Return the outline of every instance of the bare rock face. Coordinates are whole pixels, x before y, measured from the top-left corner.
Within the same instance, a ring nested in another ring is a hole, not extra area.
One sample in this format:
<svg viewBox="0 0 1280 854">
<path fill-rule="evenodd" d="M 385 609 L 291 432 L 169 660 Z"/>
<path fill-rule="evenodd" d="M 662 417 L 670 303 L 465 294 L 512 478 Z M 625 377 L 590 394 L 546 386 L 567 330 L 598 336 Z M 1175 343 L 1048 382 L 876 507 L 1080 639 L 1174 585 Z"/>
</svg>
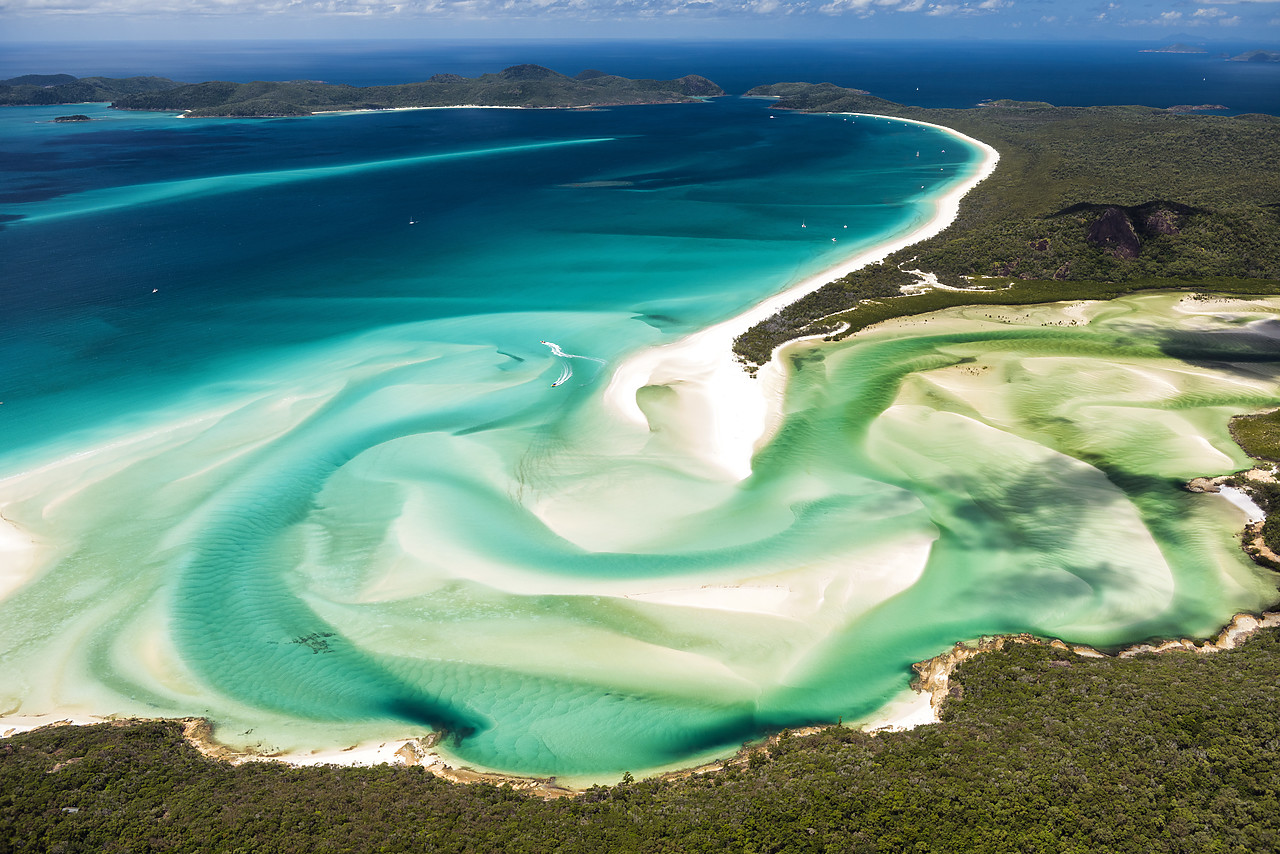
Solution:
<svg viewBox="0 0 1280 854">
<path fill-rule="evenodd" d="M 1141 220 L 1142 229 L 1146 234 L 1153 235 L 1159 234 L 1170 235 L 1179 233 L 1185 215 L 1176 210 L 1166 207 L 1160 207 L 1148 211 L 1143 214 Z"/>
<path fill-rule="evenodd" d="M 1143 241 L 1159 236 L 1176 235 L 1181 231 L 1188 217 L 1196 212 L 1194 208 L 1174 202 L 1152 201 L 1139 206 L 1125 207 L 1114 205 L 1077 205 L 1063 212 L 1093 211 L 1098 213 L 1086 236 L 1088 244 L 1110 251 L 1119 258 L 1128 259 L 1136 258 L 1141 252 Z"/>
<path fill-rule="evenodd" d="M 1141 242 L 1132 222 L 1124 209 L 1114 206 L 1108 206 L 1097 220 L 1091 226 L 1086 237 L 1089 244 L 1109 250 L 1118 257 L 1126 259 L 1136 258 L 1141 250 Z"/>
</svg>

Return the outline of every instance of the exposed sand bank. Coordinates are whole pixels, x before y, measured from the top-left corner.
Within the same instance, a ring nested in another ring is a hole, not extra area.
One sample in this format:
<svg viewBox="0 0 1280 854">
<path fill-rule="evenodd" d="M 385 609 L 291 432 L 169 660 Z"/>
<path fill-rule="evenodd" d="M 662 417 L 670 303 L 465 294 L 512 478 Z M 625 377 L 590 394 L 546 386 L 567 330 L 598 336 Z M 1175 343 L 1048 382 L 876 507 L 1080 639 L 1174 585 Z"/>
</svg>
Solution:
<svg viewBox="0 0 1280 854">
<path fill-rule="evenodd" d="M 686 421 L 697 424 L 702 437 L 697 453 L 706 462 L 732 480 L 743 480 L 751 473 L 752 454 L 770 439 L 780 423 L 786 372 L 775 357 L 752 379 L 733 355 L 732 344 L 739 335 L 801 297 L 857 269 L 879 261 L 894 252 L 939 233 L 955 219 L 962 197 L 994 171 L 1000 156 L 993 147 L 951 129 L 933 124 L 894 118 L 901 122 L 935 128 L 980 149 L 982 158 L 969 178 L 935 201 L 934 215 L 916 230 L 861 253 L 804 280 L 736 316 L 673 343 L 642 351 L 626 359 L 616 370 L 604 394 L 605 405 L 628 423 L 647 428 L 649 423 L 637 402 L 637 392 L 645 386 L 664 385 L 675 390 Z"/>
<path fill-rule="evenodd" d="M 0 601 L 27 582 L 34 575 L 37 564 L 38 544 L 16 524 L 5 518 L 0 511 Z"/>
</svg>

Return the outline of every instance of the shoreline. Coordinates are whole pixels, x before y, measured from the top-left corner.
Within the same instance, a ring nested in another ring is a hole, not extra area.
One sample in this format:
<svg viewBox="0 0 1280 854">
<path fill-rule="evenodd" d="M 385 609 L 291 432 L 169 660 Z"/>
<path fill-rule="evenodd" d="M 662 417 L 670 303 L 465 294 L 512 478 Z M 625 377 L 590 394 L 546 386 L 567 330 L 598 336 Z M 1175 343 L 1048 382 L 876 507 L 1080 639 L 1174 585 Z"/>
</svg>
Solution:
<svg viewBox="0 0 1280 854">
<path fill-rule="evenodd" d="M 770 363 L 761 369 L 758 386 L 733 356 L 732 343 L 738 334 L 798 298 L 833 280 L 942 231 L 954 221 L 962 198 L 995 170 L 1000 154 L 990 146 L 944 126 L 913 120 L 867 114 L 847 114 L 932 127 L 976 146 L 985 154 L 972 175 L 935 201 L 935 213 L 920 227 L 809 277 L 740 314 L 674 342 L 645 350 L 621 362 L 603 395 L 610 409 L 647 429 L 649 424 L 635 402 L 635 391 L 646 385 L 664 382 L 681 385 L 681 393 L 696 397 L 711 415 L 704 423 L 713 436 L 705 460 L 736 480 L 750 476 L 753 452 L 769 441 L 781 420 L 786 370 L 777 354 L 804 339 L 793 339 L 778 346 Z M 573 795 L 576 789 L 556 785 L 553 778 L 537 778 L 452 768 L 440 754 L 431 752 L 435 737 L 392 738 L 339 748 L 265 756 L 235 751 L 215 741 L 208 721 L 182 717 L 186 739 L 209 756 L 237 764 L 247 761 L 277 761 L 299 766 L 321 764 L 363 766 L 382 764 L 422 765 L 428 773 L 456 783 L 487 782 L 506 784 L 547 798 Z M 980 640 L 976 647 L 959 642 L 953 649 L 915 666 L 918 673 L 932 662 L 950 661 L 950 669 L 941 675 L 942 693 L 912 686 L 858 727 L 873 732 L 911 728 L 938 720 L 938 710 L 949 689 L 946 680 L 956 665 L 972 655 L 1011 642 L 1045 643 L 1075 650 L 1079 654 L 1101 656 L 1096 650 L 1019 635 Z M 1117 656 L 1188 649 L 1207 653 L 1229 648 L 1261 627 L 1280 625 L 1280 614 L 1265 612 L 1261 615 L 1236 614 L 1214 641 L 1198 646 L 1187 639 L 1124 648 Z M 45 725 L 67 723 L 80 725 L 145 719 L 47 714 L 24 719 L 0 717 L 0 736 Z M 761 746 L 757 744 L 716 762 L 654 775 L 665 778 L 705 773 L 742 761 Z M 466 109 L 474 106 L 401 108 L 406 109 Z M 788 730 L 795 734 L 819 729 Z M 521 107 L 491 107 L 495 109 L 528 109 Z M 1248 629 L 1247 619 L 1257 624 Z"/>
<path fill-rule="evenodd" d="M 732 342 L 740 333 L 800 297 L 841 276 L 942 231 L 955 220 L 962 197 L 994 171 L 1000 155 L 992 146 L 943 126 L 920 121 L 865 114 L 847 114 L 929 127 L 975 147 L 982 154 L 969 176 L 932 202 L 935 210 L 922 225 L 813 274 L 731 318 L 672 343 L 642 350 L 620 363 L 603 395 L 606 408 L 648 431 L 648 423 L 635 401 L 635 392 L 642 386 L 662 382 L 679 383 L 684 403 L 697 409 L 699 426 L 709 434 L 702 460 L 736 481 L 749 476 L 753 452 L 769 440 L 780 423 L 786 375 L 776 358 L 753 379 L 733 355 Z M 573 792 L 551 780 L 452 767 L 447 762 L 453 759 L 432 751 L 435 736 L 379 739 L 346 747 L 264 756 L 234 750 L 215 741 L 208 721 L 187 720 L 186 737 L 206 755 L 235 763 L 250 761 L 280 761 L 295 765 L 331 764 L 357 766 L 399 762 L 424 766 L 429 773 L 457 782 L 487 781 L 508 784 L 552 798 Z M 866 728 L 903 729 L 929 722 L 934 717 L 918 697 L 903 693 L 866 721 Z M 0 735 L 55 723 L 92 724 L 117 720 L 116 716 L 52 713 L 38 716 L 0 716 Z M 697 769 L 675 768 L 657 775 L 697 773 Z M 700 768 L 720 767 L 733 758 L 727 757 Z M 403 109 L 463 109 L 468 107 L 424 107 Z"/>
<path fill-rule="evenodd" d="M 731 480 L 738 481 L 750 476 L 752 455 L 770 440 L 780 424 L 786 376 L 776 353 L 794 342 L 789 340 L 774 350 L 774 357 L 751 378 L 733 353 L 733 339 L 792 302 L 857 269 L 879 261 L 897 251 L 940 233 L 956 219 L 962 198 L 993 173 L 1001 156 L 994 147 L 945 126 L 916 120 L 857 113 L 835 114 L 896 121 L 932 128 L 977 148 L 983 156 L 969 177 L 934 201 L 934 214 L 922 225 L 810 276 L 734 316 L 671 343 L 648 348 L 626 358 L 615 371 L 603 395 L 604 407 L 624 422 L 647 431 L 650 424 L 636 401 L 636 391 L 648 385 L 667 385 L 677 390 L 683 408 L 692 412 L 706 433 L 701 461 Z"/>
<path fill-rule="evenodd" d="M 155 718 L 43 714 L 0 719 L 0 739 L 48 726 L 125 725 L 155 721 L 181 722 L 185 741 L 206 757 L 235 766 L 251 762 L 277 762 L 296 767 L 322 765 L 342 767 L 419 766 L 427 773 L 455 784 L 487 783 L 512 788 L 543 799 L 575 797 L 590 789 L 590 785 L 559 784 L 556 777 L 534 777 L 453 767 L 431 749 L 436 742 L 435 734 L 425 737 L 409 736 L 366 742 L 346 747 L 267 755 L 234 750 L 213 738 L 211 723 L 203 717 Z M 940 709 L 953 690 L 951 679 L 957 667 L 968 659 L 1013 644 L 1040 645 L 1071 652 L 1083 658 L 1120 659 L 1178 651 L 1204 655 L 1233 650 L 1261 629 L 1280 627 L 1280 611 L 1237 612 L 1216 635 L 1199 643 L 1185 637 L 1156 643 L 1142 642 L 1106 654 L 1092 647 L 1027 633 L 981 637 L 978 641 L 958 642 L 943 653 L 912 665 L 916 674 L 906 692 L 887 704 L 878 715 L 849 726 L 874 735 L 904 731 L 940 722 Z M 675 780 L 747 764 L 753 755 L 778 743 L 781 738 L 809 735 L 839 723 L 786 729 L 744 746 L 732 755 L 701 764 L 654 773 L 644 779 Z"/>
</svg>

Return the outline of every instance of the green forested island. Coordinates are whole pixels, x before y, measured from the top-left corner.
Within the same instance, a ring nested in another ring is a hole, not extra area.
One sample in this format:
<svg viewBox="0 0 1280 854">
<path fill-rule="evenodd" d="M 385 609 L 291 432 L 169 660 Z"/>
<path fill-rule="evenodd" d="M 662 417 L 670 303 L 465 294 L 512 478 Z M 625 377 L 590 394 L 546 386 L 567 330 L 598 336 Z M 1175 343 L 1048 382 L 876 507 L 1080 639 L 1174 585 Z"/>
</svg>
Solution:
<svg viewBox="0 0 1280 854">
<path fill-rule="evenodd" d="M 475 105 L 533 107 L 581 107 L 682 102 L 723 95 L 725 91 L 708 79 L 693 74 L 674 80 L 633 80 L 589 69 L 571 77 L 538 65 L 524 64 L 473 79 L 451 74 L 437 74 L 423 82 L 396 85 L 361 87 L 305 80 L 282 82 L 257 81 L 249 83 L 214 81 L 187 85 L 163 78 L 75 78 L 68 75 L 29 75 L 0 82 L 0 106 L 110 101 L 113 108 L 127 110 L 182 111 L 190 117 L 247 117 L 304 116 L 319 112 Z"/>
<path fill-rule="evenodd" d="M 112 101 L 129 95 L 157 92 L 175 88 L 183 85 L 166 78 L 150 76 L 144 77 L 116 78 L 95 77 L 77 78 L 68 74 L 43 75 L 32 74 L 0 80 L 0 106 L 35 106 Z"/>
</svg>

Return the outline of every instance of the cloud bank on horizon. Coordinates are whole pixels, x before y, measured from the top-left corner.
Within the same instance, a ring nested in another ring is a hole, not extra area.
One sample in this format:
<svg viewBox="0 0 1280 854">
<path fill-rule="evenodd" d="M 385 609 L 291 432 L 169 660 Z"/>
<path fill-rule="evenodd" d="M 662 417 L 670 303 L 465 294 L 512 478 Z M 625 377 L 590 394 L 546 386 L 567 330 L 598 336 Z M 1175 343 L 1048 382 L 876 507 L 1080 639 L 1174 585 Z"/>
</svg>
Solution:
<svg viewBox="0 0 1280 854">
<path fill-rule="evenodd" d="M 780 37 L 891 38 L 957 36 L 1157 39 L 1174 33 L 1206 41 L 1246 39 L 1280 41 L 1280 0 L 917 0 L 0 0 L 0 15 L 7 20 L 8 39 L 40 37 L 132 38 L 171 35 L 177 26 L 184 37 L 304 36 L 309 37 L 687 37 Z"/>
</svg>

